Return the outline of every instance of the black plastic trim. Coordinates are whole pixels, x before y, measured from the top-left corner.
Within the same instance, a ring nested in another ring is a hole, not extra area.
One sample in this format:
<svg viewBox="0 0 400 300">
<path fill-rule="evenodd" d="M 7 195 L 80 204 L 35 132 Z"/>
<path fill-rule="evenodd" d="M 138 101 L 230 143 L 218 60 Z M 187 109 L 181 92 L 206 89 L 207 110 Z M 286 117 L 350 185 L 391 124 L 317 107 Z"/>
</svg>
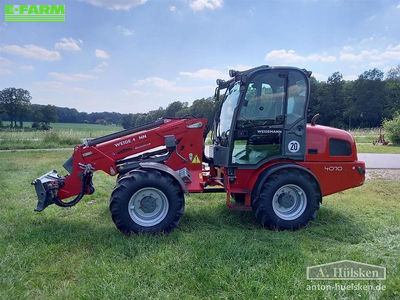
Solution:
<svg viewBox="0 0 400 300">
<path fill-rule="evenodd" d="M 277 164 L 265 170 L 259 175 L 260 181 L 257 179 L 255 186 L 256 188 L 256 194 L 254 195 L 258 196 L 260 193 L 263 185 L 269 176 L 276 172 L 281 170 L 284 169 L 295 169 L 303 171 L 312 176 L 316 182 L 318 186 L 321 197 L 321 203 L 322 201 L 322 192 L 319 181 L 318 180 L 314 174 L 309 170 L 299 165 L 295 164 Z"/>
<path fill-rule="evenodd" d="M 185 194 L 188 196 L 190 196 L 189 192 L 184 182 L 180 176 L 179 176 L 178 172 L 167 166 L 166 165 L 155 162 L 142 162 L 139 164 L 141 168 L 146 169 L 155 169 L 166 173 L 170 175 L 175 179 L 177 180 Z"/>
</svg>

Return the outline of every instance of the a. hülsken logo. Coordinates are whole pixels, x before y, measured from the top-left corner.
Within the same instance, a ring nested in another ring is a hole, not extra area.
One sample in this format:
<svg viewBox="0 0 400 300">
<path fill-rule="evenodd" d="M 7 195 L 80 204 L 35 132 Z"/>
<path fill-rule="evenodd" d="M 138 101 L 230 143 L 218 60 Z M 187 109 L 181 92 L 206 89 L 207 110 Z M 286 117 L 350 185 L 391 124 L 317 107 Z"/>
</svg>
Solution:
<svg viewBox="0 0 400 300">
<path fill-rule="evenodd" d="M 307 267 L 307 279 L 310 280 L 386 280 L 386 268 L 378 266 L 347 260 L 344 260 L 315 266 Z"/>
<path fill-rule="evenodd" d="M 5 5 L 5 22 L 65 22 L 65 5 Z"/>
</svg>

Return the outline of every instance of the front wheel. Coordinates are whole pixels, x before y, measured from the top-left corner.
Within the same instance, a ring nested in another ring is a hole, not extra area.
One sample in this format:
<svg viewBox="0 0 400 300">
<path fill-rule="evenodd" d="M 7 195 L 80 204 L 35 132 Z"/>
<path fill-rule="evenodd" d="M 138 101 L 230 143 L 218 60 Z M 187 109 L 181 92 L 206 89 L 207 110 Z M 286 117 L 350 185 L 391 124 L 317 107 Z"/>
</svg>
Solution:
<svg viewBox="0 0 400 300">
<path fill-rule="evenodd" d="M 253 210 L 257 219 L 260 221 L 262 225 L 271 229 L 278 229 L 282 230 L 286 229 L 295 230 L 301 227 L 307 226 L 309 222 L 315 218 L 321 198 L 317 183 L 309 174 L 296 170 L 288 170 L 280 171 L 269 176 L 261 188 L 261 192 L 255 199 L 252 204 Z"/>
<path fill-rule="evenodd" d="M 128 235 L 132 232 L 137 233 L 161 233 L 159 232 L 167 233 L 173 230 L 179 223 L 184 211 L 184 197 L 181 189 L 178 183 L 170 176 L 154 170 L 134 170 L 119 179 L 110 199 L 110 209 L 112 218 L 117 228 L 123 233 Z"/>
</svg>

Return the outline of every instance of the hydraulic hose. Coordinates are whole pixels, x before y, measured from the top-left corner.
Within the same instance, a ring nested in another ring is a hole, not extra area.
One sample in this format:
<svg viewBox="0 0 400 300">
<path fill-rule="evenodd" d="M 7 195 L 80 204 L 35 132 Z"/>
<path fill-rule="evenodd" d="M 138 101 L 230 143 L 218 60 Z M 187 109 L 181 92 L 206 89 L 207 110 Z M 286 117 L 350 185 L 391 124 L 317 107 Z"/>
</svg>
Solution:
<svg viewBox="0 0 400 300">
<path fill-rule="evenodd" d="M 92 185 L 92 175 L 94 175 L 90 172 L 88 173 L 83 175 L 82 181 L 82 185 L 81 190 L 77 197 L 72 200 L 68 202 L 64 202 L 60 199 L 57 196 L 54 202 L 57 205 L 63 207 L 71 207 L 77 204 L 83 197 L 86 193 L 88 187 L 92 188 L 91 189 L 90 194 L 93 193 L 94 189 Z"/>
</svg>

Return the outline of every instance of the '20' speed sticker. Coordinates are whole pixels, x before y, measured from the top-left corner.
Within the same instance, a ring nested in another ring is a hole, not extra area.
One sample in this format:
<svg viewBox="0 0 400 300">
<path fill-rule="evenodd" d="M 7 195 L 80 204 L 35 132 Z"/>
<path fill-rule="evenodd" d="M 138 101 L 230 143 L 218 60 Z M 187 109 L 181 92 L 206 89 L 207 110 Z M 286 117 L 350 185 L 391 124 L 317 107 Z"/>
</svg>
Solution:
<svg viewBox="0 0 400 300">
<path fill-rule="evenodd" d="M 293 141 L 295 140 L 288 142 L 288 150 L 293 153 L 298 152 L 300 149 L 300 143 L 297 141 Z"/>
</svg>

